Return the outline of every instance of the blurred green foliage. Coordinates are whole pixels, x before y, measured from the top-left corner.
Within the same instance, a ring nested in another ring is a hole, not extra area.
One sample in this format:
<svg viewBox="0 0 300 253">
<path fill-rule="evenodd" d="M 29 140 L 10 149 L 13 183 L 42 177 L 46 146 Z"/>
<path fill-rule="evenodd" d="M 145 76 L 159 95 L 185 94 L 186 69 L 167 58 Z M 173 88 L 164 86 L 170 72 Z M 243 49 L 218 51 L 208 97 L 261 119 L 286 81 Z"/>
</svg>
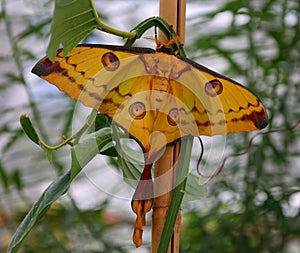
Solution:
<svg viewBox="0 0 300 253">
<path fill-rule="evenodd" d="M 29 72 L 36 60 L 45 54 L 47 43 L 50 33 L 50 23 L 52 16 L 52 1 L 9 1 L 1 0 L 0 21 L 1 46 L 0 53 L 0 92 L 1 104 L 0 139 L 0 251 L 5 249 L 12 235 L 27 211 L 43 190 L 56 176 L 61 175 L 66 167 L 65 154 L 53 154 L 51 166 L 48 162 L 43 152 L 25 137 L 18 123 L 21 114 L 27 113 L 32 117 L 40 137 L 48 143 L 59 142 L 59 132 L 67 136 L 71 132 L 74 103 L 62 94 L 50 89 L 45 91 L 42 85 L 34 85 Z M 271 252 L 292 253 L 300 251 L 300 178 L 299 174 L 300 132 L 298 127 L 291 131 L 266 135 L 255 141 L 248 155 L 230 159 L 221 173 L 207 183 L 208 191 L 207 197 L 201 201 L 188 203 L 183 206 L 184 213 L 182 227 L 181 252 L 250 252 L 260 253 Z M 186 46 L 189 57 L 244 83 L 262 99 L 268 110 L 270 121 L 269 129 L 281 129 L 288 128 L 300 118 L 299 100 L 300 82 L 300 4 L 298 0 L 280 0 L 242 1 L 188 1 L 192 13 L 188 16 Z M 127 231 L 123 244 L 114 239 L 120 236 L 121 229 L 131 230 L 132 220 L 122 217 L 113 217 L 109 210 L 110 200 L 106 199 L 88 210 L 81 210 L 71 193 L 64 200 L 52 207 L 45 217 L 32 232 L 21 252 L 98 252 L 132 252 L 133 248 Z M 240 134 L 227 137 L 226 147 L 235 154 L 246 148 L 251 134 Z M 141 10 L 144 1 L 130 3 L 130 7 L 112 1 L 116 6 L 114 10 L 134 25 L 141 21 L 126 17 L 129 9 Z M 112 24 L 116 15 L 107 16 L 105 9 L 98 9 L 102 20 Z M 105 35 L 98 32 L 91 35 L 90 40 L 105 41 Z M 133 27 L 128 25 L 128 30 Z"/>
<path fill-rule="evenodd" d="M 300 132 L 299 127 L 284 133 L 276 133 L 263 136 L 259 142 L 253 145 L 247 157 L 232 158 L 231 163 L 226 164 L 221 174 L 208 183 L 209 193 L 206 200 L 191 212 L 187 212 L 184 218 L 182 233 L 181 252 L 283 252 L 288 253 L 300 251 L 300 209 L 299 205 L 300 193 L 299 159 L 300 147 Z M 299 102 L 300 80 L 300 12 L 300 1 L 228 1 L 212 11 L 199 17 L 193 30 L 198 28 L 202 31 L 207 27 L 211 27 L 211 21 L 221 16 L 230 16 L 230 21 L 227 27 L 213 29 L 195 39 L 188 48 L 210 58 L 216 57 L 228 63 L 224 73 L 241 79 L 263 100 L 268 109 L 270 121 L 269 129 L 282 129 L 287 128 L 296 123 L 300 118 Z M 239 152 L 244 149 L 249 139 L 249 135 L 244 136 L 240 134 L 226 139 L 235 152 Z M 229 39 L 232 43 L 224 43 Z"/>
</svg>

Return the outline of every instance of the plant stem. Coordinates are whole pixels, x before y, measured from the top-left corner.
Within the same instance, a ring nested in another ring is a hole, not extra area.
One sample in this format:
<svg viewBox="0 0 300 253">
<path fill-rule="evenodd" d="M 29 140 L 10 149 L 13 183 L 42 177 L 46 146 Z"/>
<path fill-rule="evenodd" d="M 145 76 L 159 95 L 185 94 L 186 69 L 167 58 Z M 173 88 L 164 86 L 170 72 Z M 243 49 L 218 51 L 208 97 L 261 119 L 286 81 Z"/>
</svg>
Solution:
<svg viewBox="0 0 300 253">
<path fill-rule="evenodd" d="M 56 150 L 69 143 L 74 140 L 74 144 L 77 144 L 79 141 L 81 137 L 91 126 L 95 120 L 96 117 L 98 112 L 96 111 L 98 110 L 93 109 L 87 119 L 85 123 L 78 132 L 64 140 L 63 142 L 57 145 L 53 146 L 48 145 L 41 140 L 40 141 L 41 146 L 42 146 L 49 150 Z"/>
<path fill-rule="evenodd" d="M 136 31 L 132 30 L 134 31 L 127 32 L 116 29 L 109 26 L 103 23 L 100 19 L 96 10 L 95 5 L 94 7 L 94 2 L 93 0 L 89 0 L 92 7 L 93 12 L 94 16 L 95 18 L 96 16 L 96 21 L 98 25 L 98 29 L 104 32 L 105 32 L 116 35 L 120 37 L 127 38 L 135 38 L 137 35 Z"/>
</svg>

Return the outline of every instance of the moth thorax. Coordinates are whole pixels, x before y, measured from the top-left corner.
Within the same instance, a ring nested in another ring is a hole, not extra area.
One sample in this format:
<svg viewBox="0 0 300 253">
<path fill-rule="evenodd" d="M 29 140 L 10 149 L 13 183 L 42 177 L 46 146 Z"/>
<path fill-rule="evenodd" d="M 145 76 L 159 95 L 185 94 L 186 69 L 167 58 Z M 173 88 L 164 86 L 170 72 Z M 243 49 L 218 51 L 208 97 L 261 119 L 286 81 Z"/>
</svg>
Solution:
<svg viewBox="0 0 300 253">
<path fill-rule="evenodd" d="M 154 76 L 152 86 L 152 90 L 155 90 L 164 92 L 168 92 L 170 87 L 169 80 L 168 78 L 160 76 Z"/>
</svg>

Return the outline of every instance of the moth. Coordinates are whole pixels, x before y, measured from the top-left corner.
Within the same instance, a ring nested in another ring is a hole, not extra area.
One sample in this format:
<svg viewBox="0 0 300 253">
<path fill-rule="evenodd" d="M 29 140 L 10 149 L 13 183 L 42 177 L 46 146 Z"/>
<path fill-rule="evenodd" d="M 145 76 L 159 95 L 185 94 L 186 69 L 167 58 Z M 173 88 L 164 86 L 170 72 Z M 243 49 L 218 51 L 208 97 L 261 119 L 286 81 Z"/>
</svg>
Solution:
<svg viewBox="0 0 300 253">
<path fill-rule="evenodd" d="M 33 73 L 58 87 L 58 89 L 66 93 L 73 99 L 81 101 L 84 105 L 95 109 L 109 117 L 113 123 L 119 126 L 138 142 L 144 151 L 145 161 L 145 168 L 132 200 L 132 207 L 137 216 L 133 239 L 138 247 L 141 243 L 141 235 L 145 221 L 145 215 L 152 207 L 152 193 L 151 166 L 163 148 L 187 136 L 216 135 L 227 135 L 231 133 L 246 132 L 262 129 L 268 125 L 268 118 L 266 110 L 260 99 L 248 89 L 237 82 L 213 71 L 191 60 L 174 53 L 169 48 L 159 47 L 155 50 L 148 48 L 93 44 L 83 44 L 76 47 L 64 58 L 62 49 L 58 50 L 54 63 L 46 57 L 38 62 L 32 70 Z"/>
</svg>

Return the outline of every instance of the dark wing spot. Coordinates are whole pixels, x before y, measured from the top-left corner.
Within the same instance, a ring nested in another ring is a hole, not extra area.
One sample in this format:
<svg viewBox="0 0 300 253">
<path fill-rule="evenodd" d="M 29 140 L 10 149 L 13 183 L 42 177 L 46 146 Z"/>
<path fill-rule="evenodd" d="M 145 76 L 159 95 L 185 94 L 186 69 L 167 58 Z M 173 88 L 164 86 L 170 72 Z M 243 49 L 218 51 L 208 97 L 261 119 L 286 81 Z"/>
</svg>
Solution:
<svg viewBox="0 0 300 253">
<path fill-rule="evenodd" d="M 78 87 L 81 91 L 86 92 L 87 90 L 85 86 L 86 85 L 80 84 L 78 84 Z"/>
<path fill-rule="evenodd" d="M 168 123 L 172 126 L 176 126 L 179 122 L 180 121 L 179 110 L 176 108 L 174 108 L 170 110 L 167 116 Z"/>
<path fill-rule="evenodd" d="M 36 64 L 31 71 L 33 73 L 40 77 L 42 76 L 46 76 L 52 73 L 61 73 L 63 74 L 67 72 L 67 70 L 65 69 L 60 67 L 60 63 L 58 62 L 53 62 L 47 57 L 45 57 Z"/>
<path fill-rule="evenodd" d="M 205 84 L 205 90 L 206 94 L 212 97 L 214 97 L 222 93 L 223 89 L 223 85 L 222 84 L 219 80 L 215 79 L 210 81 Z"/>
<path fill-rule="evenodd" d="M 103 54 L 101 61 L 106 70 L 110 71 L 114 71 L 119 68 L 120 62 L 118 58 L 114 53 L 110 52 Z"/>
<path fill-rule="evenodd" d="M 215 123 L 211 121 L 207 121 L 202 123 L 197 120 L 195 121 L 197 125 L 197 126 L 210 127 L 214 126 L 215 124 Z"/>
<path fill-rule="evenodd" d="M 70 76 L 68 76 L 68 79 L 72 82 L 76 82 L 76 79 L 74 77 Z"/>
<path fill-rule="evenodd" d="M 265 128 L 268 124 L 268 118 L 267 114 L 263 108 L 260 112 L 256 112 L 254 111 L 249 115 L 245 116 L 245 117 L 253 122 L 254 122 L 255 126 L 259 129 L 261 129 Z"/>
<path fill-rule="evenodd" d="M 146 108 L 144 103 L 140 102 L 136 102 L 132 104 L 131 104 L 129 108 L 129 112 L 130 116 L 134 119 L 139 120 L 144 118 L 146 114 Z"/>
</svg>

